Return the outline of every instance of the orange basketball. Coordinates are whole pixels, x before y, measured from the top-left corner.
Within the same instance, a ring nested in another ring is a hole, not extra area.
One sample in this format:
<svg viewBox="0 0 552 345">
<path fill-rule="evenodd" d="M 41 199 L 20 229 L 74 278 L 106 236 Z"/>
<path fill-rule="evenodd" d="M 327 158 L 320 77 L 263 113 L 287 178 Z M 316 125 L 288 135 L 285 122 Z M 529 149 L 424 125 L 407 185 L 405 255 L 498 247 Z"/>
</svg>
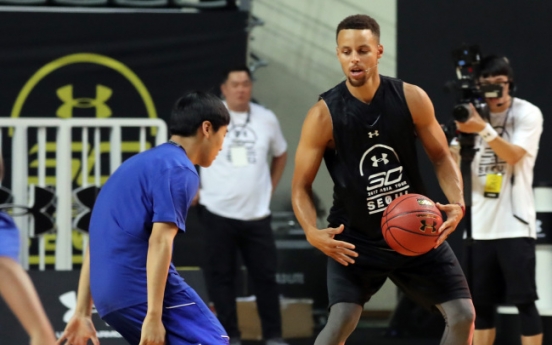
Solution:
<svg viewBox="0 0 552 345">
<path fill-rule="evenodd" d="M 430 251 L 435 245 L 439 234 L 437 231 L 443 222 L 441 212 L 432 200 L 420 194 L 407 194 L 395 199 L 391 202 L 385 210 L 382 216 L 381 225 L 383 236 L 388 245 L 394 250 L 403 255 L 410 256 L 416 256 L 424 254 Z"/>
</svg>

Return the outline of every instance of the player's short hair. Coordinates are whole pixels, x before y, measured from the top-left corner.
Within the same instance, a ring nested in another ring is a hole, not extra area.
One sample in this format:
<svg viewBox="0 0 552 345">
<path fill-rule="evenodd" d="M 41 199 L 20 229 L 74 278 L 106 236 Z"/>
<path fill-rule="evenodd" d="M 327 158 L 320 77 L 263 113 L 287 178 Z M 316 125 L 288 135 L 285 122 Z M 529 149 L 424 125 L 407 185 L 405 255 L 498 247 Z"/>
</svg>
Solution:
<svg viewBox="0 0 552 345">
<path fill-rule="evenodd" d="M 252 77 L 250 69 L 245 65 L 237 65 L 239 66 L 234 66 L 225 70 L 223 73 L 222 77 L 222 81 L 221 83 L 223 84 L 228 80 L 230 73 L 235 72 L 246 72 L 251 81 Z"/>
<path fill-rule="evenodd" d="M 507 76 L 509 81 L 513 81 L 514 77 L 513 70 L 507 58 L 502 56 L 494 55 L 485 56 L 480 62 L 479 77 L 483 78 L 499 76 Z"/>
<path fill-rule="evenodd" d="M 378 41 L 380 37 L 380 27 L 375 19 L 367 15 L 358 14 L 349 16 L 342 20 L 337 27 L 336 34 L 336 41 L 340 31 L 348 29 L 361 30 L 368 29 L 366 30 L 371 30 L 372 34 L 377 37 Z"/>
<path fill-rule="evenodd" d="M 196 135 L 198 129 L 204 121 L 209 121 L 212 125 L 215 132 L 222 126 L 228 125 L 230 121 L 230 117 L 227 109 L 221 100 L 214 95 L 206 92 L 198 91 L 193 91 L 187 93 L 178 99 L 172 111 L 169 124 L 169 131 L 171 135 L 177 135 L 187 137 Z"/>
</svg>

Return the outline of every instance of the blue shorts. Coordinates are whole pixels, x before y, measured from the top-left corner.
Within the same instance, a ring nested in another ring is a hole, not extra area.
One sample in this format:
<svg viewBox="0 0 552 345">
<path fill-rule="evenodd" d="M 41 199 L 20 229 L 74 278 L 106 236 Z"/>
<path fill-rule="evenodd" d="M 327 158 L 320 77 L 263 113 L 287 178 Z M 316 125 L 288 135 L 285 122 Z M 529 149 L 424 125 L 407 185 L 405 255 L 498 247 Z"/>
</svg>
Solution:
<svg viewBox="0 0 552 345">
<path fill-rule="evenodd" d="M 164 299 L 162 321 L 166 331 L 166 345 L 226 345 L 230 342 L 227 334 L 218 320 L 192 288 L 188 287 L 186 289 Z M 117 310 L 105 315 L 102 319 L 118 332 L 132 345 L 139 345 L 142 325 L 147 312 L 147 303 L 137 305 Z"/>
<path fill-rule="evenodd" d="M 18 262 L 19 261 L 20 241 L 20 236 L 19 231 L 13 221 L 11 217 L 4 212 L 0 211 L 0 257 L 8 257 Z"/>
</svg>

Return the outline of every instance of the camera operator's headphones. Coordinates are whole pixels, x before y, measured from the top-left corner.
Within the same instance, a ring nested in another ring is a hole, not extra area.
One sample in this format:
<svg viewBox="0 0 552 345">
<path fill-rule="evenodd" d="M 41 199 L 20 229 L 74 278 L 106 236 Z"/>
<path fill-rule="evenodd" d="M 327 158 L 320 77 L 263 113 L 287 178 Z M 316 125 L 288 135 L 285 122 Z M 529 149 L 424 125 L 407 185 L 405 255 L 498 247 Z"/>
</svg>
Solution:
<svg viewBox="0 0 552 345">
<path fill-rule="evenodd" d="M 516 90 L 516 88 L 513 77 L 513 70 L 507 57 L 503 56 L 502 58 L 505 62 L 508 68 L 507 67 L 508 72 L 509 88 L 509 94 L 512 95 L 513 95 Z"/>
<path fill-rule="evenodd" d="M 490 55 L 483 58 L 480 63 L 480 69 L 486 73 L 484 74 L 495 75 L 505 75 L 508 77 L 509 87 L 509 94 L 513 95 L 516 90 L 516 87 L 514 81 L 514 75 L 513 70 L 507 57 L 494 55 Z"/>
</svg>

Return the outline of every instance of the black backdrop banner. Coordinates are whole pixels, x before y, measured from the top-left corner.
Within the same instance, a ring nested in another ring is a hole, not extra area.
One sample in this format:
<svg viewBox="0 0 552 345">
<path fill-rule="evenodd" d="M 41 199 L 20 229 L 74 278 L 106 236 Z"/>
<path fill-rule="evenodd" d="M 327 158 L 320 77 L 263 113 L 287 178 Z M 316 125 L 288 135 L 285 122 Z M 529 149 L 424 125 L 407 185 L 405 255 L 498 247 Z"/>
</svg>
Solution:
<svg viewBox="0 0 552 345">
<path fill-rule="evenodd" d="M 77 118 L 158 118 L 168 120 L 173 104 L 185 91 L 194 90 L 210 91 L 218 94 L 223 72 L 230 67 L 246 64 L 248 12 L 234 11 L 191 13 L 174 9 L 154 10 L 132 9 L 85 9 L 52 7 L 23 9 L 0 6 L 0 117 L 24 118 L 28 117 Z M 81 153 L 80 132 L 73 133 L 73 153 L 72 176 L 74 188 L 81 186 L 83 177 L 79 163 Z M 0 145 L 8 166 L 2 185 L 10 187 L 11 134 L 4 129 Z M 136 133 L 133 138 L 123 131 L 123 160 L 139 151 Z M 54 262 L 55 234 L 46 234 L 46 268 L 52 268 Z M 82 262 L 80 232 L 73 231 L 74 263 L 78 265 Z M 29 165 L 36 167 L 37 152 L 33 134 L 29 132 Z M 109 136 L 102 132 L 101 161 L 109 159 Z M 37 240 L 32 240 L 29 261 L 32 269 L 38 263 Z M 55 161 L 46 171 L 46 185 L 55 186 Z M 47 159 L 54 159 L 55 142 L 50 138 L 47 147 Z M 35 167 L 29 169 L 29 184 L 36 184 L 38 180 Z M 105 163 L 106 171 L 102 168 L 102 183 L 108 178 L 109 172 Z M 94 153 L 89 151 L 89 162 L 93 165 Z M 150 135 L 147 149 L 153 141 Z"/>
<path fill-rule="evenodd" d="M 184 91 L 194 89 L 217 91 L 222 73 L 228 67 L 246 62 L 248 12 L 238 11 L 194 13 L 186 13 L 176 10 L 150 12 L 144 11 L 109 11 L 59 12 L 11 11 L 5 7 L 0 12 L 0 45 L 0 116 L 10 117 L 157 117 L 167 119 L 174 102 Z"/>
</svg>

